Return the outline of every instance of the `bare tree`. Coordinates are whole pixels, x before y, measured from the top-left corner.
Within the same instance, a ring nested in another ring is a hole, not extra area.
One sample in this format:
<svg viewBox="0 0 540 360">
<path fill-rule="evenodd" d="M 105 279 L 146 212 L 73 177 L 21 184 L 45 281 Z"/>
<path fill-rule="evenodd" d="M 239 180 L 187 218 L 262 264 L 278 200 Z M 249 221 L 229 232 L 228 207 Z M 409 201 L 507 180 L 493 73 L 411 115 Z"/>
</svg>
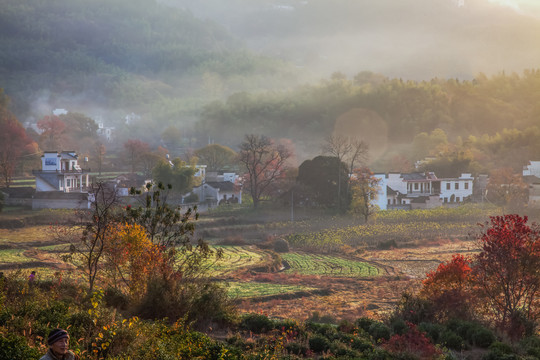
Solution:
<svg viewBox="0 0 540 360">
<path fill-rule="evenodd" d="M 368 159 L 368 145 L 363 141 L 356 138 L 339 135 L 331 135 L 326 138 L 326 142 L 323 148 L 324 152 L 336 157 L 340 163 L 343 162 L 347 164 L 350 177 L 358 162 L 362 164 Z M 338 210 L 341 210 L 341 172 L 339 172 L 338 183 Z M 350 185 L 347 181 L 347 194 L 350 190 Z"/>
<path fill-rule="evenodd" d="M 87 278 L 89 287 L 89 292 L 92 292 L 98 274 L 102 267 L 101 263 L 108 241 L 116 231 L 118 202 L 118 197 L 115 189 L 110 189 L 102 182 L 93 183 L 89 194 L 94 197 L 89 210 L 76 210 L 76 222 L 68 225 L 59 225 L 54 228 L 56 240 L 61 242 L 70 246 L 70 254 L 64 259 L 72 262 L 84 272 Z"/>
<path fill-rule="evenodd" d="M 258 207 L 260 201 L 262 196 L 266 195 L 271 186 L 277 180 L 285 176 L 285 166 L 287 159 L 291 156 L 291 152 L 283 145 L 275 145 L 272 140 L 263 135 L 252 135 L 245 135 L 245 141 L 240 145 L 239 160 L 245 167 L 247 172 L 246 180 L 248 189 L 252 197 L 254 208 Z"/>
</svg>

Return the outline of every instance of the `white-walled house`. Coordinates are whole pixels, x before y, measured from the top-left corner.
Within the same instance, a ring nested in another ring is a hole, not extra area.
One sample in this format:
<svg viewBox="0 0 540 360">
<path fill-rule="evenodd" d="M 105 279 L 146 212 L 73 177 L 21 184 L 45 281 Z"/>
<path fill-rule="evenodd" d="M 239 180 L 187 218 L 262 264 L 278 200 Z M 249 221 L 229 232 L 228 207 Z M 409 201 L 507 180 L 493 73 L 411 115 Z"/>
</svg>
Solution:
<svg viewBox="0 0 540 360">
<path fill-rule="evenodd" d="M 52 152 L 47 151 L 42 157 L 42 169 L 32 171 L 36 178 L 36 192 L 49 191 L 76 192 L 86 191 L 89 185 L 89 173 L 81 168 L 78 162 L 78 156 L 74 151 Z"/>
<path fill-rule="evenodd" d="M 523 178 L 524 182 L 528 184 L 528 196 L 529 194 L 528 203 L 528 207 L 537 209 L 540 208 L 540 161 L 529 161 L 528 165 L 524 167 L 523 172 Z"/>
<path fill-rule="evenodd" d="M 204 202 L 216 205 L 226 203 L 242 203 L 242 191 L 241 187 L 236 185 L 232 182 L 228 181 L 210 181 L 212 182 L 207 182 L 197 187 L 193 188 L 192 193 L 197 195 L 199 199 L 199 202 Z"/>
<path fill-rule="evenodd" d="M 453 178 L 441 179 L 441 187 L 440 197 L 444 204 L 461 203 L 472 196 L 473 192 L 473 185 L 474 179 L 470 173 L 464 173 L 458 178 Z"/>
<path fill-rule="evenodd" d="M 440 179 L 432 172 L 424 173 L 412 173 L 402 174 L 398 173 L 380 174 L 373 175 L 379 179 L 379 185 L 378 198 L 373 202 L 382 210 L 386 210 L 430 208 L 441 206 L 444 204 L 459 204 L 472 197 L 474 179 L 471 174 L 465 173 L 458 178 L 450 178 Z"/>
<path fill-rule="evenodd" d="M 51 208 L 79 208 L 86 209 L 90 207 L 90 198 L 87 190 L 90 185 L 89 180 L 89 173 L 78 164 L 78 156 L 74 151 L 52 152 L 47 150 L 42 157 L 42 170 L 33 170 L 36 180 L 36 192 L 32 200 L 32 209 Z"/>
</svg>

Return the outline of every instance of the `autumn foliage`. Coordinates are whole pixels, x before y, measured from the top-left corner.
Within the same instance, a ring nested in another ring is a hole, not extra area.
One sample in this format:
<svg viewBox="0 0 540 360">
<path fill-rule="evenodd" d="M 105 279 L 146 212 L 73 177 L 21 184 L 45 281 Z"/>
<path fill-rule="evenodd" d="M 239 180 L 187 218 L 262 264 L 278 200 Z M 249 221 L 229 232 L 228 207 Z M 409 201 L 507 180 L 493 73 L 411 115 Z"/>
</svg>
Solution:
<svg viewBox="0 0 540 360">
<path fill-rule="evenodd" d="M 471 259 L 457 254 L 447 263 L 440 265 L 437 270 L 428 274 L 423 284 L 421 295 L 432 301 L 437 308 L 440 317 L 471 317 L 473 313 L 496 326 L 511 336 L 519 336 L 532 331 L 539 315 L 540 275 L 540 230 L 536 224 L 527 225 L 528 218 L 517 215 L 492 216 L 490 222 L 483 226 L 484 230 L 479 236 L 481 251 Z M 467 313 L 466 309 L 470 309 L 471 313 Z"/>
<path fill-rule="evenodd" d="M 414 356 L 415 359 L 428 360 L 441 358 L 443 352 L 438 348 L 427 338 L 423 332 L 419 331 L 415 324 L 408 323 L 409 330 L 403 335 L 396 334 L 383 344 L 383 347 L 392 354 L 397 355 L 407 355 Z"/>
</svg>

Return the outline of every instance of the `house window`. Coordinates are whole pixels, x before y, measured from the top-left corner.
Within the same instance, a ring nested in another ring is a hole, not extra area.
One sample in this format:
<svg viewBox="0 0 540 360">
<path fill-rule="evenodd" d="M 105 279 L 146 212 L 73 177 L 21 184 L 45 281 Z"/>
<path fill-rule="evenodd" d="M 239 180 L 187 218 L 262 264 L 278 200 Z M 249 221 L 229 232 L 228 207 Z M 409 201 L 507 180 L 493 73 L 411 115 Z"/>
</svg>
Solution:
<svg viewBox="0 0 540 360">
<path fill-rule="evenodd" d="M 388 205 L 391 205 L 391 199 L 388 199 Z"/>
<path fill-rule="evenodd" d="M 469 189 L 469 184 L 470 183 L 466 182 L 464 184 L 464 189 L 467 189 L 465 190 Z"/>
<path fill-rule="evenodd" d="M 66 179 L 66 187 L 70 187 L 71 186 L 71 182 L 70 179 Z"/>
<path fill-rule="evenodd" d="M 456 182 L 455 185 L 455 190 L 458 190 L 459 188 L 459 183 Z"/>
<path fill-rule="evenodd" d="M 447 203 L 448 202 L 448 198 L 446 196 L 444 199 L 444 203 Z"/>
<path fill-rule="evenodd" d="M 456 197 L 456 202 L 460 202 L 460 197 Z"/>
<path fill-rule="evenodd" d="M 416 182 L 414 185 L 414 190 L 418 190 L 419 186 L 418 182 L 417 184 Z"/>
<path fill-rule="evenodd" d="M 446 189 L 449 190 L 451 189 L 451 184 L 450 183 L 446 183 Z"/>
</svg>

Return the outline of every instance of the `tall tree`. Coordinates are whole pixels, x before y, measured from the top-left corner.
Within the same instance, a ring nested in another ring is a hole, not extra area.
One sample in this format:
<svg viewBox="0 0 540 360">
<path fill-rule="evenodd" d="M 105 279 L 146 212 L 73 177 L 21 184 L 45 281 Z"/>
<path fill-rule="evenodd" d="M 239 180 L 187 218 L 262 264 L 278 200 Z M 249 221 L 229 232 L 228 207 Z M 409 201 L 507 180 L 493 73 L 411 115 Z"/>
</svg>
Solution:
<svg viewBox="0 0 540 360">
<path fill-rule="evenodd" d="M 137 167 L 142 160 L 144 154 L 150 152 L 150 148 L 149 144 L 138 139 L 130 139 L 124 143 L 124 148 L 126 156 L 131 166 L 131 172 L 134 173 Z"/>
<path fill-rule="evenodd" d="M 195 156 L 197 156 L 200 164 L 207 165 L 207 171 L 218 171 L 222 169 L 226 166 L 230 166 L 234 165 L 237 155 L 235 151 L 226 146 L 218 144 L 211 144 L 199 149 L 195 151 Z"/>
<path fill-rule="evenodd" d="M 152 173 L 155 182 L 160 183 L 172 185 L 172 191 L 183 194 L 191 190 L 195 183 L 194 175 L 196 171 L 194 167 L 188 165 L 179 158 L 175 158 L 170 162 L 163 160 L 159 160 L 153 169 Z"/>
<path fill-rule="evenodd" d="M 24 129 L 13 114 L 7 108 L 10 99 L 3 95 L 3 92 L 0 88 L 0 173 L 3 186 L 9 187 L 13 177 L 15 169 L 19 161 L 24 154 L 31 154 L 37 152 L 37 144 L 28 137 Z"/>
<path fill-rule="evenodd" d="M 62 136 L 66 129 L 66 125 L 58 116 L 52 115 L 50 116 L 46 116 L 38 121 L 37 125 L 39 129 L 43 131 L 40 137 L 41 141 L 40 142 L 42 149 L 52 151 L 61 150 L 62 144 Z"/>
<path fill-rule="evenodd" d="M 244 142 L 240 145 L 239 162 L 244 165 L 247 172 L 245 182 L 253 200 L 253 206 L 257 208 L 262 197 L 268 193 L 275 181 L 285 176 L 285 168 L 287 160 L 291 156 L 291 152 L 283 145 L 277 145 L 269 138 L 263 135 L 257 135 L 251 134 L 245 136 Z"/>
<path fill-rule="evenodd" d="M 368 154 L 368 145 L 360 139 L 341 135 L 332 135 L 326 138 L 326 142 L 323 147 L 323 151 L 336 157 L 341 162 L 345 162 L 348 166 L 348 175 L 352 174 L 353 170 L 356 166 L 358 162 L 363 162 L 367 160 Z M 338 170 L 338 210 L 341 210 L 341 194 L 342 190 L 341 183 L 341 172 Z M 347 195 L 349 192 L 349 182 L 347 182 Z"/>
<path fill-rule="evenodd" d="M 304 161 L 299 167 L 297 180 L 299 184 L 303 185 L 306 190 L 305 196 L 311 200 L 309 202 L 318 206 L 338 208 L 338 203 L 344 204 L 348 202 L 346 194 L 337 192 L 338 186 L 345 187 L 348 178 L 347 175 L 348 170 L 347 166 L 344 162 L 340 162 L 338 158 L 333 156 L 323 156 L 322 155 L 309 160 Z M 343 197 L 340 202 L 336 197 L 336 193 Z"/>
<path fill-rule="evenodd" d="M 519 209 L 523 207 L 527 200 L 528 194 L 528 186 L 523 180 L 521 174 L 515 174 L 511 168 L 502 168 L 500 169 L 496 169 L 491 172 L 487 188 L 486 198 L 490 201 L 499 205 L 504 208 Z"/>
<path fill-rule="evenodd" d="M 363 216 L 366 223 L 369 217 L 377 211 L 377 207 L 374 203 L 374 201 L 377 197 L 380 179 L 376 178 L 369 168 L 364 167 L 364 168 L 355 169 L 352 174 L 350 181 L 351 191 L 351 195 L 350 212 Z"/>
</svg>

